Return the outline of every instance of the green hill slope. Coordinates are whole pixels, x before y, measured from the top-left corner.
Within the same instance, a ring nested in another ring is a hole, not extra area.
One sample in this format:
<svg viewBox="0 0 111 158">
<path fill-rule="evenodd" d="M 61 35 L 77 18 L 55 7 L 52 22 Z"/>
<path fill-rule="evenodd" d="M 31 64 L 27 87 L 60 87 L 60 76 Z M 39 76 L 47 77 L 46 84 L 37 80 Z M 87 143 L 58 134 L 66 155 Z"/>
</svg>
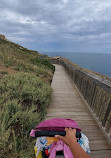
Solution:
<svg viewBox="0 0 111 158">
<path fill-rule="evenodd" d="M 31 129 L 35 127 L 44 117 L 46 112 L 45 112 L 50 100 L 51 94 L 51 89 L 50 85 L 53 75 L 55 69 L 53 65 L 52 65 L 45 59 L 41 59 L 41 54 L 35 51 L 29 50 L 19 45 L 3 39 L 0 39 L 0 126 L 0 158 L 12 157 L 16 158 L 17 157 L 23 158 L 34 157 L 33 145 L 35 144 L 35 140 L 31 139 L 29 135 Z"/>
<path fill-rule="evenodd" d="M 35 75 L 41 78 L 50 83 L 54 70 L 54 66 L 51 65 L 48 61 L 44 59 L 40 59 L 41 55 L 36 51 L 29 50 L 19 45 L 3 39 L 0 39 L 0 72 L 1 77 L 3 73 L 10 73 L 10 70 L 20 71 L 33 73 Z M 10 68 L 9 71 L 6 68 L 6 72 L 2 72 L 2 68 L 3 69 L 5 68 L 3 67 Z M 37 62 L 33 62 L 36 60 L 38 60 Z"/>
</svg>

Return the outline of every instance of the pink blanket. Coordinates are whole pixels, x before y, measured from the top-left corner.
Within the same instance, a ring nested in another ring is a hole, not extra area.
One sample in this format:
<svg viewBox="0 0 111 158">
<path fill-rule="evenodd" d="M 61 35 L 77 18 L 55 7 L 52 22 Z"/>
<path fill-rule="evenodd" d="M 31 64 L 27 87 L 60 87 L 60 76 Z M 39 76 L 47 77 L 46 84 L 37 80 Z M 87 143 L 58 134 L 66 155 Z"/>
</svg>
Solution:
<svg viewBox="0 0 111 158">
<path fill-rule="evenodd" d="M 50 154 L 49 158 L 55 158 L 56 156 L 56 152 L 59 151 L 63 151 L 64 155 L 64 158 L 74 158 L 71 151 L 69 147 L 64 143 L 62 142 L 64 141 L 60 140 L 58 141 L 53 143 L 50 150 Z"/>
</svg>

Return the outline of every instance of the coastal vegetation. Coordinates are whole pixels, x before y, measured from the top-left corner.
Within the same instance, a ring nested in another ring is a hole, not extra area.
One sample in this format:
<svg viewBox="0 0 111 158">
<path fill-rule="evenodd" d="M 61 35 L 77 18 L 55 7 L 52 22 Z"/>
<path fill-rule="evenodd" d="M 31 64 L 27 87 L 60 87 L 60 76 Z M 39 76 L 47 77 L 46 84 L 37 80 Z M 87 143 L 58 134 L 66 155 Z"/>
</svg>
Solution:
<svg viewBox="0 0 111 158">
<path fill-rule="evenodd" d="M 0 126 L 0 157 L 3 158 L 17 158 L 15 157 L 25 158 L 34 157 L 34 152 L 33 147 L 35 143 L 35 139 L 30 138 L 29 134 L 30 134 L 31 129 L 35 127 L 41 120 L 43 120 L 46 113 L 46 110 L 49 103 L 52 91 L 50 85 L 53 75 L 55 69 L 53 65 L 51 65 L 47 59 L 41 59 L 42 55 L 35 51 L 29 50 L 19 45 L 4 39 L 0 39 Z"/>
</svg>

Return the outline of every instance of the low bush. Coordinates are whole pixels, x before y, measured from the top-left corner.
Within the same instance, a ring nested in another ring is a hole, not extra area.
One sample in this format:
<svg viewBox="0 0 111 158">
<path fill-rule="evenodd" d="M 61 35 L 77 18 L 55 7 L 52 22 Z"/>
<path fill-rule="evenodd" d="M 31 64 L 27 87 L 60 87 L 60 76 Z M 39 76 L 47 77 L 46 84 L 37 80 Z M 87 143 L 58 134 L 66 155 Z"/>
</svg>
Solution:
<svg viewBox="0 0 111 158">
<path fill-rule="evenodd" d="M 45 116 L 45 110 L 48 105 L 50 100 L 51 92 L 50 84 L 52 79 L 53 73 L 55 69 L 54 66 L 49 63 L 48 60 L 38 58 L 42 56 L 37 51 L 29 50 L 17 44 L 13 43 L 9 41 L 0 39 L 0 65 L 4 68 L 9 66 L 10 70 L 14 70 L 14 74 L 12 76 L 12 71 L 8 71 L 4 69 L 0 76 L 2 80 L 0 82 L 0 157 L 3 158 L 12 158 L 12 157 L 16 158 L 20 157 L 21 158 L 29 158 L 34 157 L 33 146 L 35 141 L 29 137 L 30 130 L 36 126 Z"/>
<path fill-rule="evenodd" d="M 33 142 L 29 136 L 29 134 L 32 128 L 33 128 L 37 125 L 40 120 L 44 118 L 45 110 L 49 103 L 51 94 L 51 89 L 49 85 L 48 85 L 39 78 L 31 74 L 27 73 L 17 73 L 13 75 L 5 75 L 3 79 L 0 83 L 0 151 L 1 149 L 0 156 L 1 158 L 10 157 L 9 155 L 12 155 L 12 157 L 18 157 L 16 156 L 24 157 L 26 156 L 22 156 L 27 153 L 29 146 L 34 143 Z M 31 157 L 32 153 L 28 152 L 30 156 L 28 157 Z"/>
<path fill-rule="evenodd" d="M 8 74 L 8 72 L 6 71 L 2 71 L 1 74 Z"/>
<path fill-rule="evenodd" d="M 36 58 L 31 58 L 31 63 L 35 64 L 39 66 L 43 66 L 47 69 L 50 69 L 53 73 L 55 71 L 55 67 L 46 59 Z"/>
</svg>

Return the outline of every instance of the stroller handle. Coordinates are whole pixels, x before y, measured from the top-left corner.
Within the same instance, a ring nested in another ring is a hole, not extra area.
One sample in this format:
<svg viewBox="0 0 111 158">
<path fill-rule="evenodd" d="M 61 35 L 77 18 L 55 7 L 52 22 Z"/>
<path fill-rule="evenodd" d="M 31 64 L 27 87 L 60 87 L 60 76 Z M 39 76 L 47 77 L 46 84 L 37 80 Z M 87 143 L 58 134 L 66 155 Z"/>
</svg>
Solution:
<svg viewBox="0 0 111 158">
<path fill-rule="evenodd" d="M 43 136 L 54 137 L 55 135 L 59 135 L 64 136 L 66 135 L 66 131 L 36 131 L 35 133 L 35 137 L 39 137 Z M 76 132 L 76 138 L 80 138 L 79 139 L 81 138 L 81 133 L 80 132 Z"/>
</svg>

